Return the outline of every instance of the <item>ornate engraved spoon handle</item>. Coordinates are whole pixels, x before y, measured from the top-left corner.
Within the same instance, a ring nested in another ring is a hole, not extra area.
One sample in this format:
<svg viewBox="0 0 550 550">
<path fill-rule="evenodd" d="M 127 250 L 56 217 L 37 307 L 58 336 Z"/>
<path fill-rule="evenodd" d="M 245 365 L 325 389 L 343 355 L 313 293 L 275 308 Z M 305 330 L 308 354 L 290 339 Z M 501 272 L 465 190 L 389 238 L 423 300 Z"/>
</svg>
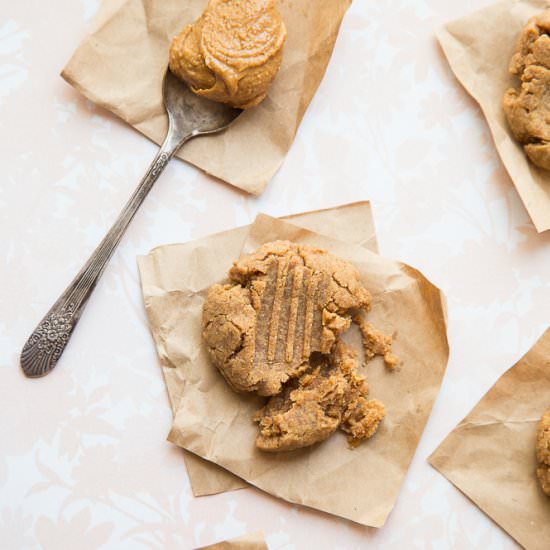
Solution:
<svg viewBox="0 0 550 550">
<path fill-rule="evenodd" d="M 27 377 L 41 377 L 53 369 L 63 352 L 89 298 L 113 253 L 138 209 L 167 164 L 175 153 L 192 135 L 181 136 L 170 127 L 168 135 L 151 165 L 114 224 L 83 267 L 60 297 L 54 304 L 30 336 L 23 348 L 21 356 L 21 366 Z"/>
</svg>

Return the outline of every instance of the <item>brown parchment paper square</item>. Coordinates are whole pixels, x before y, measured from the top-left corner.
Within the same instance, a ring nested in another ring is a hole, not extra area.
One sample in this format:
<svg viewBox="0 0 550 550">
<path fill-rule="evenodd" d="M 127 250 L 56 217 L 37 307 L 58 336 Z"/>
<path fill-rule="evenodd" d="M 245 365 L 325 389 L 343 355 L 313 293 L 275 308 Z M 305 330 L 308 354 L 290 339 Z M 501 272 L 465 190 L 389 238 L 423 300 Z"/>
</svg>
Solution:
<svg viewBox="0 0 550 550">
<path fill-rule="evenodd" d="M 343 17 L 352 0 L 315 0 L 314 10 L 310 0 L 278 0 L 278 6 L 288 30 L 282 67 L 266 99 L 257 107 L 244 112 L 227 131 L 216 135 L 197 138 L 185 145 L 178 154 L 180 158 L 233 185 L 253 194 L 261 193 L 282 162 L 292 143 L 302 118 L 325 73 Z M 114 113 L 156 143 L 161 144 L 167 129 L 167 119 L 162 103 L 161 87 L 163 75 L 168 63 L 168 54 L 171 38 L 200 15 L 208 0 L 104 0 L 91 32 L 79 46 L 62 72 L 62 77 L 90 100 Z"/>
<path fill-rule="evenodd" d="M 376 326 L 387 332 L 398 332 L 395 350 L 405 363 L 399 372 L 388 372 L 378 359 L 369 364 L 368 371 L 372 397 L 381 399 L 386 406 L 387 414 L 375 438 L 354 450 L 348 449 L 345 437 L 339 432 L 320 445 L 288 453 L 263 453 L 254 447 L 257 428 L 250 418 L 263 401 L 260 397 L 236 395 L 209 361 L 201 341 L 202 304 L 209 285 L 224 280 L 232 262 L 218 243 L 207 249 L 195 249 L 186 262 L 201 268 L 179 273 L 177 288 L 166 288 L 163 282 L 163 262 L 155 261 L 157 276 L 154 284 L 165 293 L 171 290 L 179 307 L 158 307 L 159 321 L 165 325 L 167 355 L 175 362 L 186 361 L 184 389 L 169 440 L 223 467 L 263 490 L 291 502 L 302 504 L 370 526 L 381 527 L 392 509 L 437 394 L 448 360 L 445 313 L 442 294 L 413 268 L 381 257 L 356 244 L 345 243 L 261 214 L 251 228 L 243 250 L 250 251 L 265 242 L 280 238 L 325 248 L 356 265 L 373 297 L 373 306 L 369 316 Z"/>
<path fill-rule="evenodd" d="M 173 411 L 175 413 L 184 385 L 185 373 L 179 374 L 178 368 L 185 369 L 187 363 L 173 364 L 167 353 L 165 343 L 170 336 L 162 323 L 162 309 L 160 315 L 155 313 L 163 306 L 165 297 L 159 295 L 159 286 L 154 283 L 157 276 L 156 265 L 163 265 L 164 284 L 171 288 L 179 283 L 179 270 L 185 266 L 186 256 L 193 249 L 199 247 L 208 247 L 213 240 L 228 248 L 230 258 L 234 259 L 240 255 L 249 226 L 232 230 L 187 244 L 171 245 L 170 260 L 175 265 L 174 269 L 167 269 L 165 261 L 157 258 L 162 255 L 162 247 L 156 249 L 147 257 L 138 259 L 140 268 L 145 304 L 153 337 L 157 348 Z M 370 202 L 364 201 L 332 208 L 293 215 L 285 218 L 295 224 L 308 229 L 329 235 L 335 238 L 362 246 L 374 252 L 378 251 Z M 194 496 L 203 496 L 246 487 L 246 482 L 213 463 L 207 461 L 195 454 L 184 452 L 186 466 Z M 154 296 L 149 293 L 151 288 Z"/>
<path fill-rule="evenodd" d="M 550 498 L 544 495 L 536 478 L 535 444 L 537 427 L 541 417 L 550 404 L 550 329 L 549 328 L 525 356 L 502 376 L 476 406 L 447 437 L 429 459 L 430 463 L 526 549 L 547 550 L 550 546 Z"/>
<path fill-rule="evenodd" d="M 490 128 L 497 150 L 538 232 L 550 230 L 550 172 L 538 168 L 529 161 L 520 144 L 516 141 L 507 124 L 502 107 L 504 93 L 510 86 L 518 87 L 519 80 L 509 74 L 508 67 L 520 32 L 530 18 L 550 6 L 549 0 L 501 0 L 495 4 L 448 24 L 438 32 L 438 39 L 453 71 L 460 82 L 479 104 Z"/>
<path fill-rule="evenodd" d="M 260 532 L 255 532 L 253 533 L 249 533 L 239 537 L 229 540 L 199 548 L 196 550 L 269 550 L 262 533 Z"/>
</svg>

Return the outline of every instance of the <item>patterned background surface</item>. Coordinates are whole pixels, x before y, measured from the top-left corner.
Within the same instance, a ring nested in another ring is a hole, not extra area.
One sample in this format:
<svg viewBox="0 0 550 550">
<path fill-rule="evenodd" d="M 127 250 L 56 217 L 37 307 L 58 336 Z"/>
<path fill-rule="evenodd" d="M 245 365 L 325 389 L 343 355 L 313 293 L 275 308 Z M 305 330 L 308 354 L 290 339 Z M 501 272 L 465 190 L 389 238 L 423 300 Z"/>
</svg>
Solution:
<svg viewBox="0 0 550 550">
<path fill-rule="evenodd" d="M 514 542 L 427 464 L 426 457 L 504 371 L 523 354 L 550 323 L 550 234 L 537 235 L 497 156 L 480 111 L 452 77 L 433 36 L 440 24 L 490 3 L 486 0 L 356 0 L 346 17 L 328 73 L 305 118 L 286 162 L 261 198 L 251 198 L 178 161 L 172 163 L 138 215 L 100 283 L 58 370 L 43 380 L 25 380 L 18 367 L 18 353 L 27 336 L 105 232 L 154 155 L 155 145 L 79 96 L 57 75 L 88 27 L 99 0 L 0 1 L 0 114 L 2 182 L 0 186 L 0 281 L 3 291 L 0 297 L 0 545 L 4 548 L 86 549 L 191 548 L 262 528 L 272 550 L 386 548 L 516 548 Z M 415 265 L 448 294 L 451 356 L 445 381 L 397 504 L 385 528 L 377 531 L 284 503 L 252 489 L 198 499 L 192 498 L 180 451 L 164 441 L 172 419 L 141 301 L 135 257 L 160 244 L 184 241 L 250 222 L 260 210 L 275 216 L 363 199 L 371 199 L 382 252 Z"/>
</svg>

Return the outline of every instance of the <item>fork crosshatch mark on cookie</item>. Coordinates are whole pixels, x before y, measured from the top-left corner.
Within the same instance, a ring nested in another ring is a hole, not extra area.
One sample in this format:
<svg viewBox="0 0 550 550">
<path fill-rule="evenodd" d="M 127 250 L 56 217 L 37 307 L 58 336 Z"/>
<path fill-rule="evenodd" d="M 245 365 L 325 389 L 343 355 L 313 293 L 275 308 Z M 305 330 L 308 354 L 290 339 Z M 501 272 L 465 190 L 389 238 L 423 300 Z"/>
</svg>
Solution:
<svg viewBox="0 0 550 550">
<path fill-rule="evenodd" d="M 204 307 L 203 324 L 203 336 L 212 360 L 234 390 L 267 396 L 276 395 L 288 380 L 300 376 L 308 368 L 310 355 L 315 352 L 330 353 L 338 337 L 350 327 L 352 310 L 369 308 L 371 296 L 361 283 L 359 274 L 353 265 L 322 250 L 298 245 L 283 240 L 261 246 L 255 253 L 236 262 L 229 272 L 230 284 L 213 286 L 210 290 Z"/>
</svg>

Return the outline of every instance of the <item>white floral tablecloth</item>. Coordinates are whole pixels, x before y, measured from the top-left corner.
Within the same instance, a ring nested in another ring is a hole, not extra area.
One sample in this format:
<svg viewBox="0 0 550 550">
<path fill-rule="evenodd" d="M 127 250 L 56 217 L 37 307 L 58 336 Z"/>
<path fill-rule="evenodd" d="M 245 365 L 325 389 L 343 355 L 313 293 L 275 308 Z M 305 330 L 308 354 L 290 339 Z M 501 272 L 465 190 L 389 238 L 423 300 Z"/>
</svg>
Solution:
<svg viewBox="0 0 550 550">
<path fill-rule="evenodd" d="M 30 3 L 0 0 L 0 130 L 1 134 L 0 249 L 0 547 L 8 549 L 190 549 L 261 528 L 272 550 L 385 548 L 516 548 L 512 540 L 425 462 L 428 455 L 506 369 L 522 356 L 550 323 L 550 233 L 537 235 L 497 156 L 479 109 L 453 78 L 433 35 L 439 25 L 488 4 L 491 0 L 356 0 L 346 16 L 326 78 L 308 111 L 287 160 L 262 197 L 251 198 L 181 162 L 173 162 L 140 211 L 102 279 L 57 370 L 42 380 L 26 380 L 18 367 L 19 352 L 27 336 L 106 231 L 155 153 L 155 146 L 109 114 L 85 100 L 57 76 L 81 38 L 98 6 L 98 0 L 62 0 Z M 160 244 L 185 241 L 252 221 L 257 211 L 280 215 L 366 199 L 371 199 L 382 252 L 417 266 L 448 295 L 451 357 L 445 381 L 397 504 L 384 529 L 368 529 L 315 511 L 287 504 L 252 489 L 193 499 L 179 449 L 164 441 L 172 420 L 167 397 L 146 321 L 138 284 L 136 256 Z"/>
</svg>

